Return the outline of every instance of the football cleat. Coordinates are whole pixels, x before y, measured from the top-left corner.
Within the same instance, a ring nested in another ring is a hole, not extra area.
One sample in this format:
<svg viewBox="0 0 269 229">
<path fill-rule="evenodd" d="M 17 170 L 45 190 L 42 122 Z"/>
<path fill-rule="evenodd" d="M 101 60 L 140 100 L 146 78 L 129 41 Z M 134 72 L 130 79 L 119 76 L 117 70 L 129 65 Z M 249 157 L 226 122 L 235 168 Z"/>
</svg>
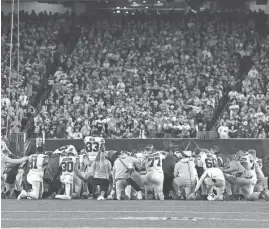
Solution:
<svg viewBox="0 0 269 229">
<path fill-rule="evenodd" d="M 138 200 L 138 197 L 137 196 L 133 196 L 132 195 L 131 200 Z"/>
<path fill-rule="evenodd" d="M 125 191 L 121 191 L 120 198 L 120 200 L 129 200 L 129 198 L 125 193 Z"/>
<path fill-rule="evenodd" d="M 113 200 L 112 196 L 110 194 L 107 198 L 107 200 Z"/>
<path fill-rule="evenodd" d="M 54 192 L 49 196 L 48 196 L 47 200 L 48 198 L 48 200 L 55 199 L 56 193 Z"/>
<path fill-rule="evenodd" d="M 170 191 L 169 193 L 169 197 L 174 200 L 179 200 L 179 196 L 178 196 L 173 192 L 175 191 Z"/>
<path fill-rule="evenodd" d="M 201 195 L 201 199 L 199 200 L 207 200 L 208 196 L 206 195 Z"/>
<path fill-rule="evenodd" d="M 97 199 L 98 200 L 105 200 L 104 196 L 100 195 Z"/>
<path fill-rule="evenodd" d="M 191 193 L 188 197 L 188 200 L 196 200 L 197 197 L 195 193 Z"/>
<path fill-rule="evenodd" d="M 207 200 L 212 201 L 216 200 L 216 195 L 213 193 L 212 193 L 208 195 Z"/>
<path fill-rule="evenodd" d="M 17 198 L 17 200 L 24 199 L 28 198 L 27 197 L 27 192 L 24 190 L 22 190 L 20 194 Z"/>
<path fill-rule="evenodd" d="M 163 201 L 164 199 L 164 194 L 159 194 L 159 200 Z"/>
<path fill-rule="evenodd" d="M 262 199 L 266 199 L 264 200 L 269 201 L 269 190 L 268 189 L 264 189 L 261 193 L 260 195 Z"/>
</svg>

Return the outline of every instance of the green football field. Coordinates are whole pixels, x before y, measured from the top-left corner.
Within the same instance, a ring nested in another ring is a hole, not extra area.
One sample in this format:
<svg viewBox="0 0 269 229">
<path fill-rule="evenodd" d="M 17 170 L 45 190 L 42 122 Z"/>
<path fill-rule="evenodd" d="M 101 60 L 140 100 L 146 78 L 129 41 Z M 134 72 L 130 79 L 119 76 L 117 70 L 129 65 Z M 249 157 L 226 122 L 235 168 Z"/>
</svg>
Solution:
<svg viewBox="0 0 269 229">
<path fill-rule="evenodd" d="M 220 202 L 198 201 L 106 201 L 84 200 L 36 200 L 23 200 L 19 201 L 15 200 L 2 200 L 2 215 L 1 222 L 2 228 L 101 228 L 185 228 L 189 227 L 204 228 L 234 228 L 238 227 L 245 228 L 269 228 L 269 202 L 248 202 L 242 201 Z"/>
</svg>

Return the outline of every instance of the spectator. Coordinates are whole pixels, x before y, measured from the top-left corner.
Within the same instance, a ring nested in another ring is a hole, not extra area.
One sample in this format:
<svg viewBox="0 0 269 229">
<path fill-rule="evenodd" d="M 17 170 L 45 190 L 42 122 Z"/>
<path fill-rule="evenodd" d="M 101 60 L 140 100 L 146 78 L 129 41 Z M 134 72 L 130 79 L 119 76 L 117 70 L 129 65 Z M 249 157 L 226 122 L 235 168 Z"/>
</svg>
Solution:
<svg viewBox="0 0 269 229">
<path fill-rule="evenodd" d="M 221 139 L 227 139 L 229 136 L 229 128 L 226 123 L 227 122 L 223 122 L 223 126 L 222 124 L 218 129 L 218 132 L 220 136 Z"/>
</svg>

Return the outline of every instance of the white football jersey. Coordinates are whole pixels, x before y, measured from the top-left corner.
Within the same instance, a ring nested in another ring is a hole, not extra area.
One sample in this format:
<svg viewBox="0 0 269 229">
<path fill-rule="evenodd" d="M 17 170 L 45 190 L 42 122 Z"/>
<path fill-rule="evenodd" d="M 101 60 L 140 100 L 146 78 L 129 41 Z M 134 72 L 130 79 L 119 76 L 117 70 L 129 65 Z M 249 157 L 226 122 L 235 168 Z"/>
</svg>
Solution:
<svg viewBox="0 0 269 229">
<path fill-rule="evenodd" d="M 104 138 L 100 137 L 95 137 L 87 136 L 86 138 L 85 136 L 84 142 L 86 146 L 86 151 L 89 158 L 89 160 L 95 160 L 96 157 L 100 149 L 101 145 L 105 143 L 105 142 Z"/>
<path fill-rule="evenodd" d="M 62 156 L 64 157 L 60 157 L 59 163 L 62 169 L 62 174 L 66 174 L 73 175 L 74 173 L 75 163 L 76 163 L 78 158 L 74 156 Z"/>
<path fill-rule="evenodd" d="M 32 154 L 34 155 L 30 155 L 29 159 L 30 169 L 31 172 L 43 172 L 44 170 L 44 163 L 48 162 L 49 158 L 47 155 L 43 154 Z"/>
<path fill-rule="evenodd" d="M 218 168 L 208 168 L 207 171 L 207 177 L 208 177 L 212 179 L 220 180 L 224 180 L 225 182 L 225 178 L 223 172 Z"/>
<path fill-rule="evenodd" d="M 202 166 L 205 170 L 211 168 L 217 167 L 217 159 L 216 155 L 212 154 L 208 154 L 203 152 L 202 151 L 200 155 Z"/>
<path fill-rule="evenodd" d="M 148 172 L 152 172 L 153 171 L 158 172 L 162 172 L 163 174 L 162 165 L 162 156 L 159 152 L 155 152 L 155 153 L 150 154 L 145 157 L 145 166 Z"/>
<path fill-rule="evenodd" d="M 70 153 L 74 153 L 72 154 L 77 155 L 77 151 L 75 147 L 72 145 L 67 145 L 63 146 L 57 149 L 52 153 L 55 154 L 62 154 L 63 152 Z"/>
</svg>

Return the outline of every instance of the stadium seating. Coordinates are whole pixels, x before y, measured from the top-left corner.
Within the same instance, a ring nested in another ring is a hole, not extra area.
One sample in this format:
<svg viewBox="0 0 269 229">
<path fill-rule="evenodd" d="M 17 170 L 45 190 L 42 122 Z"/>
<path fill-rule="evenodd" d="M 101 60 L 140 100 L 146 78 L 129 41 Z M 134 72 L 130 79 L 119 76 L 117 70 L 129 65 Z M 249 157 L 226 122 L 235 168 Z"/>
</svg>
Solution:
<svg viewBox="0 0 269 229">
<path fill-rule="evenodd" d="M 155 15 L 144 14 L 99 16 L 88 25 L 82 20 L 77 20 L 80 36 L 72 51 L 61 56 L 59 63 L 49 75 L 48 83 L 52 89 L 34 120 L 34 136 L 44 133 L 47 138 L 80 138 L 87 135 L 96 134 L 108 138 L 191 138 L 197 136 L 197 132 L 211 130 L 221 115 L 219 126 L 225 121 L 229 126 L 236 121 L 238 129 L 243 128 L 247 120 L 249 126 L 253 125 L 251 114 L 247 117 L 234 118 L 235 113 L 233 109 L 240 109 L 239 116 L 245 116 L 244 97 L 250 98 L 254 94 L 256 99 L 264 98 L 262 103 L 250 102 L 260 104 L 262 108 L 254 107 L 254 115 L 262 117 L 258 132 L 253 130 L 248 134 L 240 130 L 238 134 L 231 134 L 227 137 L 268 137 L 268 86 L 268 43 L 260 33 L 253 29 L 253 25 L 241 13 L 237 18 L 236 14 L 228 12 L 211 14 L 205 11 L 198 18 L 195 14 Z M 16 77 L 17 80 L 26 79 L 22 87 L 24 89 L 26 84 L 34 89 L 29 100 L 34 102 L 38 97 L 34 91 L 39 91 L 44 72 L 39 70 L 52 55 L 49 47 L 54 49 L 59 28 L 49 21 L 41 23 L 37 20 L 21 25 L 21 30 L 30 31 L 31 35 L 21 35 L 20 55 L 23 59 L 20 72 L 23 77 Z M 242 60 L 244 56 L 252 56 L 258 75 L 253 70 L 242 75 Z M 33 58 L 35 64 L 27 63 L 27 57 L 33 50 L 28 50 L 28 42 L 35 43 L 34 49 L 36 54 Z M 4 68 L 8 69 L 8 42 L 5 42 Z M 14 113 L 24 109 L 15 106 L 16 100 L 12 99 Z M 38 32 L 32 28 L 38 24 Z M 24 114 L 28 121 L 31 117 Z M 9 31 L 4 39 L 8 39 Z M 258 81 L 252 75 L 258 76 Z M 225 106 L 227 112 L 222 112 Z M 247 108 L 250 114 L 252 109 Z M 28 70 L 30 65 L 32 70 Z"/>
<path fill-rule="evenodd" d="M 264 40 L 262 41 L 261 45 L 257 46 L 256 47 L 251 54 L 253 62 L 253 65 L 243 79 L 241 87 L 241 90 L 233 90 L 229 92 L 229 102 L 220 122 L 219 133 L 221 133 L 226 130 L 227 134 L 226 137 L 235 138 L 269 138 L 269 73 L 269 61 L 268 56 L 269 40 L 269 36 Z M 225 139 L 225 134 L 223 136 Z"/>
<path fill-rule="evenodd" d="M 24 12 L 20 12 L 19 39 L 18 36 L 17 24 L 14 22 L 13 39 L 13 45 L 11 67 L 11 73 L 10 88 L 9 84 L 10 54 L 11 24 L 11 15 L 6 16 L 2 14 L 2 30 L 1 39 L 2 57 L 1 61 L 2 101 L 2 110 L 1 115 L 2 133 L 5 134 L 7 125 L 7 115 L 9 110 L 10 117 L 9 122 L 10 132 L 17 133 L 24 130 L 28 122 L 35 112 L 35 109 L 44 93 L 47 85 L 47 76 L 53 72 L 54 64 L 53 56 L 56 48 L 59 43 L 58 36 L 59 38 L 57 15 L 48 15 L 42 14 L 36 15 L 34 12 L 30 15 Z M 17 18 L 16 14 L 14 20 L 16 22 Z M 18 38 L 20 43 L 20 46 L 18 47 Z M 19 73 L 18 70 L 18 63 L 19 65 Z"/>
</svg>

